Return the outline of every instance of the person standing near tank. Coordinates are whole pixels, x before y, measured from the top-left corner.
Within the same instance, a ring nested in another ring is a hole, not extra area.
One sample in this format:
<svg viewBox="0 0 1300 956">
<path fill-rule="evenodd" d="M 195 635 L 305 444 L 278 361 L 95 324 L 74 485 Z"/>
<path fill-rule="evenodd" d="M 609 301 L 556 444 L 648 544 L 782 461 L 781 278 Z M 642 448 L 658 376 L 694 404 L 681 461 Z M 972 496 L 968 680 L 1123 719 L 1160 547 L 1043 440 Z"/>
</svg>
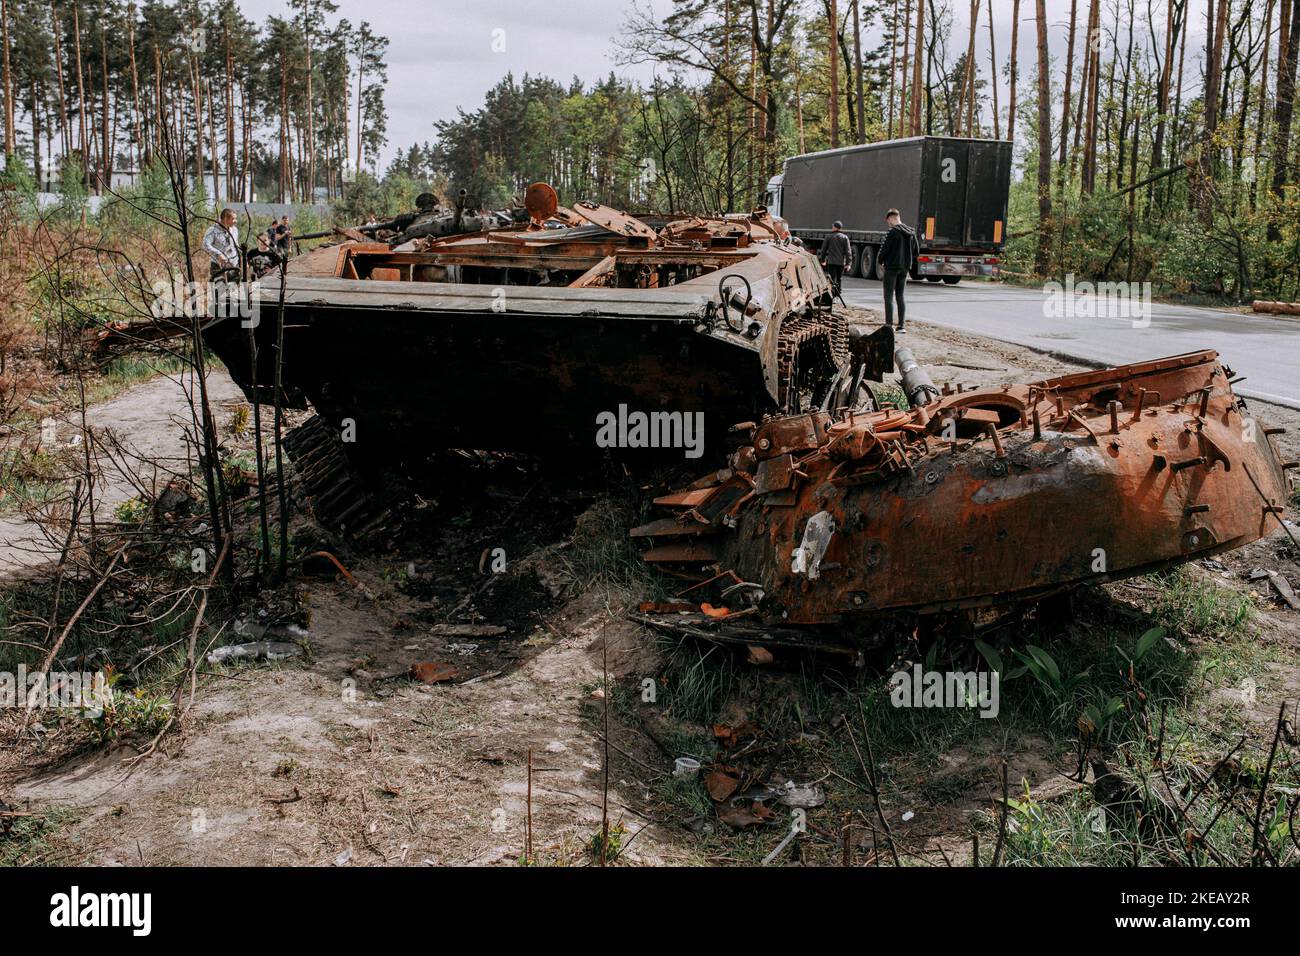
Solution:
<svg viewBox="0 0 1300 956">
<path fill-rule="evenodd" d="M 898 210 L 891 208 L 886 213 L 886 222 L 889 228 L 886 238 L 880 248 L 878 258 L 883 274 L 885 317 L 886 325 L 892 327 L 894 309 L 896 304 L 898 316 L 898 333 L 905 333 L 905 287 L 909 273 L 919 257 L 919 244 L 913 229 L 903 224 Z"/>
<path fill-rule="evenodd" d="M 843 223 L 837 219 L 832 225 L 832 233 L 822 242 L 820 260 L 832 283 L 834 297 L 840 298 L 841 294 L 842 279 L 846 267 L 851 260 L 852 254 L 850 241 L 843 231 Z"/>
<path fill-rule="evenodd" d="M 210 262 L 210 279 L 216 279 L 240 267 L 240 252 L 238 242 L 238 229 L 236 225 L 236 215 L 232 208 L 223 208 L 219 214 L 218 220 L 205 232 L 202 243 L 202 249 L 208 255 Z"/>
</svg>

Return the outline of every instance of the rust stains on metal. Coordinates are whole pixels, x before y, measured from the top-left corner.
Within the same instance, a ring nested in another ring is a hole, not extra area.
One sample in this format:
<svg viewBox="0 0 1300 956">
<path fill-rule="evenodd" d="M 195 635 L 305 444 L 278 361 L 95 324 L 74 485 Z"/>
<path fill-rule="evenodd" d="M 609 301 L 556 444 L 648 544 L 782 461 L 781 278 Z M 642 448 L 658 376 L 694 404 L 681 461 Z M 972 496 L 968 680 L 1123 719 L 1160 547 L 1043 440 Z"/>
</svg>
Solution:
<svg viewBox="0 0 1300 956">
<path fill-rule="evenodd" d="M 1215 352 L 1206 351 L 1031 383 L 941 394 L 906 350 L 899 350 L 898 363 L 915 407 L 864 412 L 852 409 L 773 418 L 752 428 L 751 442 L 734 456 L 733 467 L 714 474 L 685 494 L 657 499 L 675 512 L 694 554 L 704 554 L 709 543 L 717 557 L 669 562 L 673 544 L 660 522 L 650 526 L 660 565 L 693 580 L 725 570 L 761 586 L 766 620 L 801 625 L 846 623 L 884 612 L 937 612 L 1031 600 L 1087 582 L 1118 579 L 1243 546 L 1275 529 L 1286 491 L 1284 469 L 1271 436 L 1254 427 Z"/>
</svg>

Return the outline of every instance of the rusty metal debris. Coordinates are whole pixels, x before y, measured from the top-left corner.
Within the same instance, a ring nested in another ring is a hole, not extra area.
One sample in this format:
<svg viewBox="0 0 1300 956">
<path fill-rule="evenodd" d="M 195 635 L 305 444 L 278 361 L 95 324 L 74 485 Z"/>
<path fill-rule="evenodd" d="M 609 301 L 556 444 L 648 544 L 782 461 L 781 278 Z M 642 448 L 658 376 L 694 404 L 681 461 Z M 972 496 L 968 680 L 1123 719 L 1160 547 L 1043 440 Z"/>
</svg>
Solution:
<svg viewBox="0 0 1300 956">
<path fill-rule="evenodd" d="M 432 661 L 421 661 L 411 665 L 409 672 L 411 678 L 425 684 L 434 684 L 450 681 L 461 675 L 460 669 L 453 665 Z"/>
<path fill-rule="evenodd" d="M 895 356 L 912 407 L 865 411 L 849 406 L 774 417 L 749 428 L 749 442 L 733 455 L 732 465 L 656 502 L 672 514 L 631 531 L 648 544 L 645 559 L 690 580 L 744 580 L 762 591 L 761 620 L 749 625 L 840 625 L 843 634 L 885 612 L 936 613 L 1036 600 L 1084 583 L 1121 579 L 1240 547 L 1277 529 L 1286 497 L 1285 471 L 1270 429 L 1255 425 L 1213 350 L 1023 384 L 941 393 L 906 350 Z"/>
</svg>

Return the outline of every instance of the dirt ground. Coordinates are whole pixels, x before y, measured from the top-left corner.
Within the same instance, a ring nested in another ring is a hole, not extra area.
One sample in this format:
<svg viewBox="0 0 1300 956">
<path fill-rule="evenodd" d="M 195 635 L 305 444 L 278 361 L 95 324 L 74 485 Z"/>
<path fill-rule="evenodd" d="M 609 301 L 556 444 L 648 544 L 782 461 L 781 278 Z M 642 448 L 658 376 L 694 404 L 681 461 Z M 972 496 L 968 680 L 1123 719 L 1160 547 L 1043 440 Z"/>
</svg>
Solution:
<svg viewBox="0 0 1300 956">
<path fill-rule="evenodd" d="M 132 746 L 76 752 L 28 741 L 16 746 L 6 724 L 0 758 L 0 801 L 24 810 L 60 810 L 60 824 L 41 863 L 124 865 L 380 865 L 517 863 L 530 834 L 535 862 L 589 865 L 604 811 L 603 680 L 634 687 L 656 673 L 664 653 L 648 634 L 622 617 L 621 608 L 641 597 L 607 583 L 574 590 L 573 578 L 581 573 L 585 523 L 603 520 L 584 499 L 526 521 L 529 482 L 506 481 L 471 514 L 410 515 L 411 525 L 390 551 L 349 567 L 359 585 L 328 573 L 305 578 L 297 584 L 310 654 L 277 664 L 225 668 L 201 678 L 192 722 L 139 764 Z M 628 725 L 610 706 L 608 820 L 624 828 L 622 861 L 639 864 L 725 862 L 726 856 L 702 847 L 695 826 L 660 798 L 672 772 L 671 743 Z M 938 383 L 977 385 L 1020 381 L 1073 370 L 1052 357 L 915 322 L 905 340 Z M 959 751 L 943 755 L 951 774 L 931 780 L 921 820 L 941 847 L 960 859 L 967 817 L 987 805 L 986 783 L 972 784 L 971 762 L 988 758 Z M 175 384 L 158 379 L 96 409 L 96 421 L 128 431 L 133 441 L 179 454 L 175 412 L 184 402 Z M 1300 648 L 1300 616 L 1241 575 L 1256 564 L 1278 568 L 1271 540 L 1226 556 L 1206 570 L 1229 586 L 1260 591 L 1260 639 Z M 1023 739 L 1012 759 L 1012 775 L 1032 781 L 1040 795 L 1072 786 L 1061 779 L 1062 755 Z M 1281 439 L 1288 458 L 1300 458 L 1300 412 L 1251 403 L 1265 423 L 1289 428 Z M 438 661 L 458 669 L 452 681 L 430 685 L 407 679 L 406 670 L 417 661 Z M 481 552 L 502 542 L 510 557 L 510 572 L 498 579 L 479 570 Z M 23 528 L 0 527 L 0 554 L 22 550 Z M 213 394 L 227 411 L 240 400 L 225 381 Z M 1279 678 L 1294 697 L 1300 684 L 1294 669 Z M 447 622 L 463 624 L 469 616 L 471 630 L 448 633 Z"/>
<path fill-rule="evenodd" d="M 97 515 L 107 518 L 119 504 L 135 496 L 139 486 L 165 482 L 169 471 L 187 471 L 186 460 L 193 453 L 186 440 L 186 428 L 193 428 L 184 393 L 194 385 L 177 376 L 161 376 L 87 409 L 85 426 L 93 432 L 112 436 L 122 444 L 103 459 L 106 464 L 97 475 L 95 490 Z M 40 566 L 58 555 L 59 543 L 50 541 L 33 517 L 19 514 L 0 514 L 0 574 L 21 568 Z M 38 437 L 29 438 L 45 451 L 73 458 L 82 452 L 78 443 L 83 432 L 79 414 L 69 409 L 52 406 Z M 225 373 L 211 376 L 208 393 L 215 415 L 227 421 L 233 409 L 243 402 L 242 393 Z M 139 466 L 144 460 L 152 464 L 146 469 Z"/>
</svg>

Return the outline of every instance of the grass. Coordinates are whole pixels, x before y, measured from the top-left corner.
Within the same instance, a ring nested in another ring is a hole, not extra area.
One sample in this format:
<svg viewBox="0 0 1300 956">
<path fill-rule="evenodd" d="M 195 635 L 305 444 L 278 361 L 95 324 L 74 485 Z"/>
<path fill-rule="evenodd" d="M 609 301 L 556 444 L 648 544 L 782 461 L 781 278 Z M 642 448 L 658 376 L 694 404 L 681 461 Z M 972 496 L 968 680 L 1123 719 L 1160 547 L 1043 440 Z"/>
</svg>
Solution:
<svg viewBox="0 0 1300 956">
<path fill-rule="evenodd" d="M 1213 583 L 1184 566 L 1162 575 L 1151 576 L 1145 580 L 1157 588 L 1159 594 L 1153 609 L 1154 619 L 1171 630 L 1189 636 L 1221 639 L 1241 636 L 1246 632 L 1255 615 L 1256 608 L 1249 592 Z"/>
<path fill-rule="evenodd" d="M 576 592 L 596 586 L 609 587 L 650 601 L 662 598 L 668 587 L 662 576 L 642 559 L 640 547 L 628 536 L 628 529 L 645 520 L 644 508 L 639 508 L 634 502 L 638 499 L 629 490 L 627 494 L 611 494 L 598 499 L 577 520 L 573 535 L 573 548 L 558 555 L 570 591 Z"/>
<path fill-rule="evenodd" d="M 1175 789 L 1199 786 L 1196 768 L 1212 767 L 1243 732 L 1252 736 L 1238 755 L 1244 778 L 1235 801 L 1254 807 L 1273 728 L 1253 727 L 1215 691 L 1239 687 L 1248 677 L 1269 684 L 1267 664 L 1276 654 L 1253 638 L 1254 603 L 1248 593 L 1224 587 L 1188 568 L 1146 579 L 1155 592 L 1144 619 L 1123 628 L 1083 619 L 1048 638 L 1024 628 L 989 647 L 997 668 L 964 637 L 931 647 L 925 669 L 1000 670 L 999 717 L 981 718 L 977 709 L 896 708 L 888 698 L 886 656 L 850 675 L 804 663 L 786 670 L 751 667 L 730 650 L 691 642 L 666 642 L 654 716 L 629 692 L 614 706 L 633 721 L 655 719 L 655 740 L 705 762 L 733 760 L 710 734 L 710 724 L 741 712 L 761 722 L 762 760 L 741 759 L 746 773 L 824 782 L 828 802 L 808 813 L 824 836 L 799 840 L 805 861 L 835 864 L 841 851 L 824 833 L 838 831 L 845 812 L 862 826 L 874 825 L 876 808 L 866 789 L 859 755 L 870 741 L 883 808 L 898 829 L 903 809 L 938 811 L 998 792 L 1002 754 L 1034 755 L 1059 770 L 1072 771 L 1083 751 L 1102 756 L 1146 787 L 1160 786 L 1167 775 Z M 1089 787 L 1045 802 L 1036 800 L 1013 778 L 1013 807 L 1003 862 L 1007 865 L 1165 865 L 1187 861 L 1176 839 L 1141 827 L 1135 818 L 1104 816 Z M 1226 790 L 1193 806 L 1193 819 L 1210 846 L 1196 850 L 1196 863 L 1248 862 L 1252 835 L 1249 820 L 1237 811 L 1221 813 Z M 754 863 L 785 834 L 784 822 L 737 833 L 716 821 L 711 832 L 693 836 L 694 850 L 711 863 Z M 668 777 L 654 785 L 654 795 L 678 818 L 717 816 L 700 781 Z M 970 832 L 979 832 L 986 865 L 996 836 L 996 815 L 987 812 L 970 817 Z M 1274 765 L 1268 791 L 1300 784 L 1300 769 Z M 1278 854 L 1287 847 L 1286 819 L 1266 820 L 1267 838 Z M 907 659 L 916 659 L 913 643 L 895 649 Z M 837 721 L 842 714 L 853 731 L 853 740 Z"/>
<path fill-rule="evenodd" d="M 64 828 L 75 822 L 77 816 L 76 812 L 66 808 L 49 807 L 29 814 L 10 817 L 0 816 L 0 867 L 48 865 L 56 861 L 51 858 L 62 848 L 61 834 Z"/>
<path fill-rule="evenodd" d="M 90 405 L 115 397 L 131 386 L 147 381 L 161 374 L 175 375 L 187 369 L 190 364 L 186 358 L 169 353 L 131 352 L 112 358 L 101 370 L 99 375 L 86 382 L 86 400 Z"/>
<path fill-rule="evenodd" d="M 67 467 L 59 456 L 43 449 L 26 449 L 19 447 L 0 449 L 0 513 L 10 513 L 50 502 L 65 492 Z"/>
<path fill-rule="evenodd" d="M 902 388 L 894 382 L 884 382 L 880 383 L 871 383 L 870 387 L 879 405 L 891 404 L 900 409 L 908 409 L 910 405 Z"/>
</svg>

